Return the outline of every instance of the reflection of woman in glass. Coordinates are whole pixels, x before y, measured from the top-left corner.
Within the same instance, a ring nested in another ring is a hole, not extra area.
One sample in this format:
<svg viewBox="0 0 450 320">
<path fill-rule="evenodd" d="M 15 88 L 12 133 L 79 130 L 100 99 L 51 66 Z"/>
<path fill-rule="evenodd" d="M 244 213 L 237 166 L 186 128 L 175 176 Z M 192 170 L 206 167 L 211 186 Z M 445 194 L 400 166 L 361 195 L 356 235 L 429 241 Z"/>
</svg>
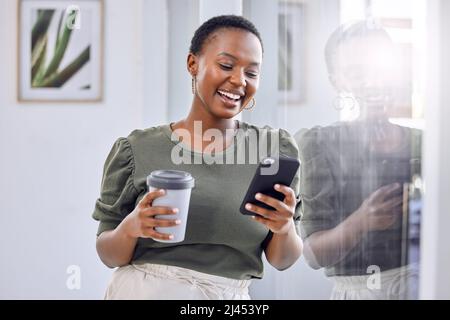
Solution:
<svg viewBox="0 0 450 320">
<path fill-rule="evenodd" d="M 253 219 L 240 213 L 239 207 L 256 168 L 256 163 L 228 164 L 229 155 L 233 160 L 245 139 L 235 139 L 237 134 L 245 138 L 249 131 L 260 132 L 261 128 L 232 119 L 246 108 L 251 108 L 259 84 L 262 55 L 262 43 L 258 32 L 251 22 L 239 16 L 220 16 L 208 20 L 195 32 L 187 59 L 187 68 L 192 78 L 193 98 L 190 111 L 186 118 L 176 122 L 133 132 L 126 138 L 118 138 L 105 162 L 101 194 L 96 203 L 93 217 L 100 222 L 97 241 L 97 251 L 102 261 L 110 267 L 118 267 L 108 288 L 106 298 L 111 299 L 249 299 L 248 288 L 251 279 L 263 277 L 262 252 L 276 269 L 286 269 L 297 260 L 302 250 L 302 242 L 296 231 L 294 216 L 298 194 L 298 175 L 291 186 L 277 186 L 276 190 L 286 195 L 284 202 L 262 195 L 260 201 L 269 204 L 274 210 L 253 206 L 249 210 L 259 214 Z M 176 208 L 151 205 L 153 200 L 164 195 L 164 190 L 147 192 L 146 177 L 150 172 L 160 169 L 175 169 L 189 172 L 195 179 L 195 187 L 191 194 L 185 241 L 177 243 L 161 243 L 156 240 L 170 240 L 170 234 L 154 228 L 174 226 L 183 222 L 170 218 Z M 293 157 L 298 157 L 298 150 L 294 140 L 285 130 L 270 130 L 279 132 L 278 152 Z M 201 138 L 210 129 L 223 135 L 223 140 L 211 150 L 210 142 Z M 179 145 L 192 162 L 175 163 L 171 152 Z M 211 159 L 213 153 L 217 162 L 205 163 L 204 158 Z M 202 126 L 197 132 L 197 123 Z M 180 141 L 173 141 L 178 136 Z"/>
<path fill-rule="evenodd" d="M 298 134 L 298 140 L 302 161 L 301 184 L 302 206 L 302 235 L 305 241 L 305 257 L 313 268 L 325 268 L 326 275 L 333 278 L 335 282 L 332 299 L 392 299 L 405 298 L 405 281 L 411 275 L 405 242 L 405 236 L 407 220 L 402 217 L 403 197 L 403 185 L 411 181 L 412 170 L 418 170 L 414 164 L 420 154 L 420 132 L 389 123 L 388 113 L 392 108 L 394 58 L 393 44 L 386 31 L 372 22 L 363 21 L 341 26 L 330 36 L 326 48 L 326 59 L 330 81 L 342 97 L 351 97 L 359 111 L 359 116 L 355 121 L 342 122 L 326 127 L 317 127 Z"/>
</svg>

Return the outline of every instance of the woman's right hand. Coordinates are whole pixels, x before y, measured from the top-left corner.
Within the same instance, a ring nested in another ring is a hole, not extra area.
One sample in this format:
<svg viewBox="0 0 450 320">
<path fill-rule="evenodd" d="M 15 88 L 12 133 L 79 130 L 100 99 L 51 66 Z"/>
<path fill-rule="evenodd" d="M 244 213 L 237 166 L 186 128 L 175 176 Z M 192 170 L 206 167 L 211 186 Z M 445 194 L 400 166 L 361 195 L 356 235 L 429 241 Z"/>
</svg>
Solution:
<svg viewBox="0 0 450 320">
<path fill-rule="evenodd" d="M 392 227 L 402 213 L 403 196 L 399 192 L 402 185 L 398 183 L 387 185 L 380 188 L 371 194 L 361 205 L 357 211 L 353 213 L 351 217 L 358 227 L 358 230 L 364 233 L 371 231 L 380 231 L 388 229 Z"/>
<path fill-rule="evenodd" d="M 128 237 L 135 238 L 151 238 L 157 240 L 170 240 L 174 237 L 169 234 L 157 232 L 154 228 L 157 227 L 170 227 L 175 226 L 181 223 L 179 220 L 173 219 L 163 219 L 154 217 L 157 215 L 172 215 L 178 212 L 177 208 L 158 206 L 152 206 L 153 200 L 164 195 L 166 190 L 159 189 L 147 193 L 140 201 L 134 210 L 128 215 L 124 219 L 121 223 L 120 226 L 122 230 Z"/>
</svg>

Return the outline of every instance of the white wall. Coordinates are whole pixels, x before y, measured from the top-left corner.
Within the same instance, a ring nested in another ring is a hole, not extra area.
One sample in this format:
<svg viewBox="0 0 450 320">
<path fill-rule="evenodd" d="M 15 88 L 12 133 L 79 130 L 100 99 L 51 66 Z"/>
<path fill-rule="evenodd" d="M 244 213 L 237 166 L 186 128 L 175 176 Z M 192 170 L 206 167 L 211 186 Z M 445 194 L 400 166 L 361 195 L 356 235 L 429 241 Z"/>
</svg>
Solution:
<svg viewBox="0 0 450 320">
<path fill-rule="evenodd" d="M 199 26 L 198 0 L 168 0 L 168 11 L 169 15 L 168 24 L 168 31 L 170 35 L 168 41 L 169 45 L 168 58 L 169 63 L 168 68 L 169 81 L 168 86 L 168 120 L 172 122 L 182 119 L 188 114 L 192 100 L 191 77 L 187 70 L 187 56 L 189 51 L 190 41 L 195 29 Z"/>
<path fill-rule="evenodd" d="M 450 23 L 448 18 L 450 14 L 450 3 L 446 0 L 429 0 L 428 5 L 427 24 L 429 29 L 427 35 L 427 45 L 429 49 L 426 99 L 427 105 L 425 116 L 426 126 L 423 155 L 425 160 L 424 167 L 425 191 L 421 243 L 420 292 L 420 299 L 450 299 L 450 251 L 449 247 L 450 239 L 450 200 L 449 196 L 450 190 L 450 171 L 449 167 L 450 157 L 449 141 L 450 137 L 450 129 L 448 122 L 450 115 L 450 94 L 448 90 L 448 80 L 450 68 L 449 56 L 450 50 L 449 31 Z"/>
<path fill-rule="evenodd" d="M 333 107 L 336 94 L 329 82 L 324 57 L 324 48 L 329 36 L 338 26 L 340 22 L 339 0 L 304 0 L 305 12 L 305 46 L 305 60 L 303 63 L 305 69 L 303 74 L 305 86 L 305 97 L 303 103 L 296 105 L 284 105 L 280 106 L 280 112 L 281 126 L 288 129 L 292 134 L 303 128 L 310 128 L 317 125 L 329 125 L 339 120 L 339 112 Z"/>
<path fill-rule="evenodd" d="M 199 23 L 203 23 L 210 18 L 219 15 L 231 14 L 240 15 L 242 14 L 242 0 L 229 0 L 225 1 L 221 0 L 199 0 Z"/>
<path fill-rule="evenodd" d="M 141 90 L 143 90 L 143 123 L 144 127 L 149 127 L 168 122 L 168 87 L 169 82 L 168 65 L 168 55 L 169 49 L 168 36 L 168 5 L 166 0 L 137 0 L 143 4 L 141 16 L 142 20 L 142 33 L 141 35 L 142 55 L 141 59 L 142 63 L 143 80 Z"/>
<path fill-rule="evenodd" d="M 143 127 L 143 109 L 142 78 L 142 34 L 139 27 L 142 23 L 141 15 L 143 6 L 141 1 L 106 0 L 104 9 L 105 45 L 104 102 L 96 104 L 25 104 L 16 102 L 17 62 L 16 43 L 17 39 L 16 0 L 3 0 L 0 6 L 0 42 L 2 46 L 0 54 L 0 142 L 2 148 L 0 160 L 0 250 L 1 254 L 0 277 L 0 299 L 30 298 L 91 299 L 102 298 L 110 272 L 98 259 L 95 249 L 95 238 L 97 223 L 91 218 L 94 202 L 99 194 L 101 174 L 104 161 L 115 139 L 120 136 L 125 136 L 134 128 Z M 66 268 L 73 264 L 81 267 L 81 290 L 70 291 L 66 287 Z M 151 38 L 152 33 L 145 36 Z"/>
</svg>

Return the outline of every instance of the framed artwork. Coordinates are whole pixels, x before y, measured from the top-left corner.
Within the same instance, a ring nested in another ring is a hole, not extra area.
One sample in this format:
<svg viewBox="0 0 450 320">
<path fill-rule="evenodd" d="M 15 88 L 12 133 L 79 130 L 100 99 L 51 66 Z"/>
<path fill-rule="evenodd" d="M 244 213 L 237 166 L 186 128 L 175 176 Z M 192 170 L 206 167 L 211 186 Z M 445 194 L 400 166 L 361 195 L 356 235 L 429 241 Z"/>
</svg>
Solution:
<svg viewBox="0 0 450 320">
<path fill-rule="evenodd" d="M 103 0 L 81 0 L 77 1 L 55 0 L 18 0 L 18 100 L 25 102 L 98 102 L 102 100 L 103 86 Z"/>
<path fill-rule="evenodd" d="M 305 58 L 304 49 L 305 37 L 304 4 L 302 0 L 284 0 L 279 2 L 278 19 L 278 40 L 279 44 L 278 49 L 278 83 L 279 101 L 283 104 L 298 104 L 304 101 L 305 86 L 304 82 L 305 76 L 304 60 Z"/>
</svg>

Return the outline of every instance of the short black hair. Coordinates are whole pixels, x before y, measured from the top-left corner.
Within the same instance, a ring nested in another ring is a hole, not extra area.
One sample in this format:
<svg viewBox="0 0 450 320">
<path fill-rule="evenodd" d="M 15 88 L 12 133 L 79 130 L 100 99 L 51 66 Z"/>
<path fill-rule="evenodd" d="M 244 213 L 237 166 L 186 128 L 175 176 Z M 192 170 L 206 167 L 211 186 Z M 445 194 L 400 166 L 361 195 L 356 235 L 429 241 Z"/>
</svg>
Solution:
<svg viewBox="0 0 450 320">
<path fill-rule="evenodd" d="M 202 24 L 195 32 L 191 42 L 189 52 L 195 54 L 200 53 L 202 49 L 205 42 L 212 33 L 220 29 L 235 28 L 244 30 L 249 32 L 253 34 L 257 37 L 260 43 L 263 50 L 263 45 L 261 37 L 259 32 L 256 28 L 252 22 L 241 16 L 235 15 L 221 15 L 211 18 Z"/>
</svg>

